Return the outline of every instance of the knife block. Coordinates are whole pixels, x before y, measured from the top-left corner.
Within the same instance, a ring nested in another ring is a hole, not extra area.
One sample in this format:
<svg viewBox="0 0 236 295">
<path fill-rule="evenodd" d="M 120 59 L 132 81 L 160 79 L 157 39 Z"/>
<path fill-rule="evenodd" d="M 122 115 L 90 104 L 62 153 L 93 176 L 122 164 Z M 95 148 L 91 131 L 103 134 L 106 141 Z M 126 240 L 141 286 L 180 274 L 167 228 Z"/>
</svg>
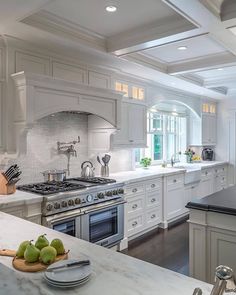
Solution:
<svg viewBox="0 0 236 295">
<path fill-rule="evenodd" d="M 16 189 L 16 188 L 15 184 L 9 185 L 8 186 L 8 182 L 5 176 L 1 173 L 0 174 L 0 195 L 7 195 L 15 193 Z"/>
</svg>

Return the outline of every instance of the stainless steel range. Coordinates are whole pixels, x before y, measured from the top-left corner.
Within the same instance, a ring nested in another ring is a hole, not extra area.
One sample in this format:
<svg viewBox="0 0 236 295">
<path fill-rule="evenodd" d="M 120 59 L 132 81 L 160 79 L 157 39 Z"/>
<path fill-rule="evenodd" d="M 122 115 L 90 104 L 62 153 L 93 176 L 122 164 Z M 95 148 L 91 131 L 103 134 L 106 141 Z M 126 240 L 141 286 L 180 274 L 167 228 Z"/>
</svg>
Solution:
<svg viewBox="0 0 236 295">
<path fill-rule="evenodd" d="M 123 239 L 124 231 L 124 194 L 123 183 L 116 183 L 116 181 L 111 179 L 94 177 L 92 178 L 71 178 L 61 182 L 48 182 L 25 185 L 18 186 L 17 189 L 43 195 L 42 214 L 42 224 L 53 229 L 103 246 L 110 247 L 117 244 Z"/>
</svg>

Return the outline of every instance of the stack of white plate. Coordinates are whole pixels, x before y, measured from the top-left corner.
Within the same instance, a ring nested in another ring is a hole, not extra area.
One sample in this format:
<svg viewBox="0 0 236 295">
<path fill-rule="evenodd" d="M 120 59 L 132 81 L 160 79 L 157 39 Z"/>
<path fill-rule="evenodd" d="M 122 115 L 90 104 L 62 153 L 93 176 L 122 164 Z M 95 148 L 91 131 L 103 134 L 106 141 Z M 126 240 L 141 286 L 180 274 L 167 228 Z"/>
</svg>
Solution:
<svg viewBox="0 0 236 295">
<path fill-rule="evenodd" d="M 70 288 L 78 286 L 85 283 L 90 279 L 91 275 L 91 265 L 77 266 L 69 267 L 58 270 L 53 271 L 49 271 L 51 267 L 52 268 L 65 265 L 69 263 L 73 263 L 79 260 L 71 259 L 69 260 L 65 260 L 54 263 L 48 267 L 44 274 L 44 278 L 48 284 L 49 284 L 55 287 L 64 288 Z"/>
</svg>

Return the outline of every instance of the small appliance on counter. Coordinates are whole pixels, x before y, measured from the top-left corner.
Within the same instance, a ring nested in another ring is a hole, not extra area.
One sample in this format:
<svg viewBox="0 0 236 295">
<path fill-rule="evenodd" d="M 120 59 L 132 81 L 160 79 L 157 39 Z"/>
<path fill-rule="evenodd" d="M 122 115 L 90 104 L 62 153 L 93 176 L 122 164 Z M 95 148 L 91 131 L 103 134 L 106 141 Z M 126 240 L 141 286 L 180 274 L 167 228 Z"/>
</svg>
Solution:
<svg viewBox="0 0 236 295">
<path fill-rule="evenodd" d="M 20 180 L 19 176 L 20 176 L 22 172 L 20 170 L 17 164 L 11 166 L 4 172 L 0 173 L 0 195 L 7 195 L 15 193 L 16 189 L 15 184 Z"/>
<path fill-rule="evenodd" d="M 202 151 L 202 160 L 205 161 L 213 161 L 214 155 L 214 153 L 213 149 L 209 148 L 204 148 Z"/>
</svg>

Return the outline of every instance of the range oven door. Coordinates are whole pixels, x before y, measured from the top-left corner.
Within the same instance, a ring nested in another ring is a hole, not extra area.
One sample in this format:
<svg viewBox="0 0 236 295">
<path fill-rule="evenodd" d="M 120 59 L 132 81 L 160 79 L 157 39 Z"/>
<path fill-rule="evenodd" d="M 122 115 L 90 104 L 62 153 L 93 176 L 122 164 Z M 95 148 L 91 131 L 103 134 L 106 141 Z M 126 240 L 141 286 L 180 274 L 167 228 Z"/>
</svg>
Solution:
<svg viewBox="0 0 236 295">
<path fill-rule="evenodd" d="M 119 243 L 123 239 L 124 235 L 124 202 L 120 202 L 119 204 L 112 205 L 102 208 L 98 208 L 85 211 L 83 216 L 81 216 L 81 238 L 90 242 L 95 243 L 102 246 L 110 247 Z"/>
<path fill-rule="evenodd" d="M 51 216 L 45 217 L 43 219 L 43 225 L 53 229 L 62 233 L 70 235 L 74 237 L 80 238 L 80 219 L 81 211 L 79 210 L 72 210 L 74 211 L 65 212 Z"/>
</svg>

